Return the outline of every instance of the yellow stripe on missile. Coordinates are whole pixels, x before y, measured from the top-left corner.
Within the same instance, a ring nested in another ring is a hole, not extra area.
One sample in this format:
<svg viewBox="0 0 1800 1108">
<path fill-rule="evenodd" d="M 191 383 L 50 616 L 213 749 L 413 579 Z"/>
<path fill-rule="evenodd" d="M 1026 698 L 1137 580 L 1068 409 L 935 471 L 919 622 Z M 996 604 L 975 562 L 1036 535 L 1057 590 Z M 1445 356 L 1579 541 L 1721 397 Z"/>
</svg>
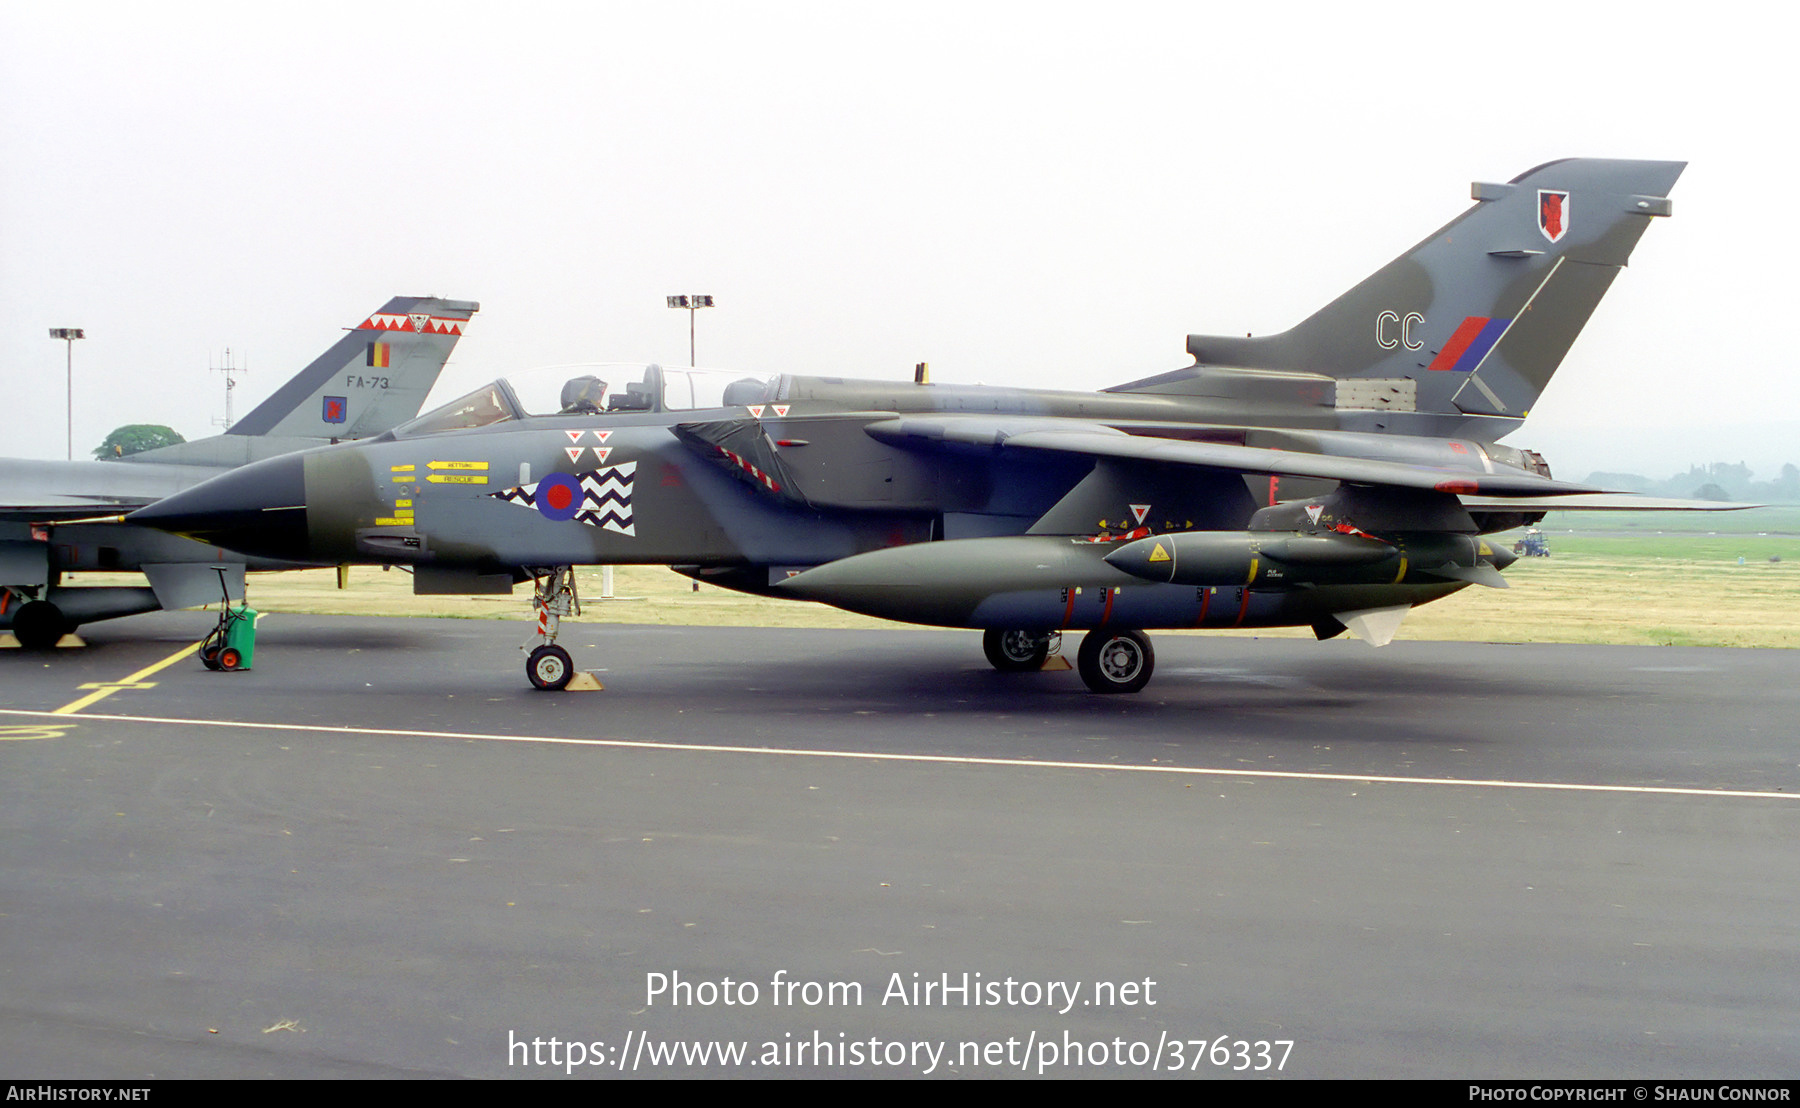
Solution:
<svg viewBox="0 0 1800 1108">
<path fill-rule="evenodd" d="M 1259 558 L 1253 556 L 1249 565 L 1249 571 L 1244 585 L 1253 584 L 1259 567 Z"/>
<path fill-rule="evenodd" d="M 1402 556 L 1399 563 L 1399 570 L 1392 584 L 1400 584 L 1407 573 L 1408 561 L 1406 557 Z"/>
<path fill-rule="evenodd" d="M 426 479 L 429 483 L 447 484 L 478 485 L 485 485 L 488 479 L 486 475 L 435 474 L 428 475 Z"/>
<path fill-rule="evenodd" d="M 439 461 L 435 460 L 428 463 L 428 469 L 437 470 L 486 471 L 489 467 L 486 461 Z"/>
</svg>

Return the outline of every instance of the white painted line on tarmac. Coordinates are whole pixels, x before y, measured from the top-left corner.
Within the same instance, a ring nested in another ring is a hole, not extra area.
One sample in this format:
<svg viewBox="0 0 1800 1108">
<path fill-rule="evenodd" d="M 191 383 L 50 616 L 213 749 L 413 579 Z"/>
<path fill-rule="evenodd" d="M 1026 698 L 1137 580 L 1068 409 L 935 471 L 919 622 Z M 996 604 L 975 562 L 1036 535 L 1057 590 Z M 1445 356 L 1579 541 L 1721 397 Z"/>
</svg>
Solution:
<svg viewBox="0 0 1800 1108">
<path fill-rule="evenodd" d="M 1071 761 L 744 746 L 657 741 L 493 734 L 485 733 L 174 718 L 0 709 L 0 716 L 43 717 L 71 720 L 403 738 L 574 746 L 655 751 L 732 754 L 1035 769 L 1056 769 L 1210 777 L 1512 789 L 1547 791 L 1787 800 L 1800 799 L 1800 793 L 1679 787 L 1415 777 L 1406 776 L 1081 762 Z"/>
</svg>

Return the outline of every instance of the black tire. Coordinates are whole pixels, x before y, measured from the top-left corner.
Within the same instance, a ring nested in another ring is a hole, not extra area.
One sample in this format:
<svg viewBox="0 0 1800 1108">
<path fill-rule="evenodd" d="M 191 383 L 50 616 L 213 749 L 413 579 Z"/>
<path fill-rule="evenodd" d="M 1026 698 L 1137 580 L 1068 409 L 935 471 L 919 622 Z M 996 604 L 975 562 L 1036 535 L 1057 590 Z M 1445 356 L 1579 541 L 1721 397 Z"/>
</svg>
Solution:
<svg viewBox="0 0 1800 1108">
<path fill-rule="evenodd" d="M 528 677 L 534 687 L 541 690 L 558 691 L 566 688 L 574 674 L 571 656 L 565 649 L 556 645 L 545 645 L 534 649 L 528 657 L 527 668 Z"/>
<path fill-rule="evenodd" d="M 242 656 L 240 651 L 235 648 L 226 647 L 218 651 L 216 658 L 217 662 L 217 668 L 224 671 L 235 671 L 242 668 Z"/>
<path fill-rule="evenodd" d="M 1154 670 L 1154 652 L 1148 637 L 1139 631 L 1095 629 L 1085 636 L 1078 652 L 1078 669 L 1083 682 L 1095 693 L 1136 693 L 1146 686 Z"/>
<path fill-rule="evenodd" d="M 984 632 L 983 639 L 984 652 L 991 665 L 1000 672 L 1023 672 L 1040 670 L 1048 659 L 1050 638 L 1047 634 L 1014 629 L 991 629 Z"/>
<path fill-rule="evenodd" d="M 204 666 L 210 670 L 216 671 L 221 669 L 219 657 L 222 646 L 216 641 L 209 639 L 203 642 L 197 653 Z"/>
<path fill-rule="evenodd" d="M 29 650 L 46 650 L 54 648 L 61 637 L 74 629 L 55 604 L 41 600 L 32 600 L 20 607 L 13 620 L 12 632 L 22 648 Z"/>
</svg>

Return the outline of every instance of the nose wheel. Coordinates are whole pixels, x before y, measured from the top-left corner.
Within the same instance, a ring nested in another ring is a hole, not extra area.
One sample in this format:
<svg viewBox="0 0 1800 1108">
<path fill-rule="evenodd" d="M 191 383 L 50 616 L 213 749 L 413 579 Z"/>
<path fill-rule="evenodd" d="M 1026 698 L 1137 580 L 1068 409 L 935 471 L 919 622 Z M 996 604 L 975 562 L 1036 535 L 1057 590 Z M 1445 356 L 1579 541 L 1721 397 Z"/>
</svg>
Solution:
<svg viewBox="0 0 1800 1108">
<path fill-rule="evenodd" d="M 530 654 L 526 665 L 528 678 L 535 688 L 548 691 L 558 691 L 566 688 L 573 676 L 574 669 L 571 657 L 564 648 L 553 644 L 538 646 Z"/>
</svg>

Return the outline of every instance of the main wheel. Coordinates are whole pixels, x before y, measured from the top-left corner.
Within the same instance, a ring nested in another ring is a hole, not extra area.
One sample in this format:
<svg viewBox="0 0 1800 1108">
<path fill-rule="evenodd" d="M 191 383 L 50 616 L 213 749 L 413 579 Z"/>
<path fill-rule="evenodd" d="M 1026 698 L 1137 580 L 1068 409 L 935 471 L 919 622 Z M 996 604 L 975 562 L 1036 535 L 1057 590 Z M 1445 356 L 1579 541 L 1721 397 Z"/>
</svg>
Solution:
<svg viewBox="0 0 1800 1108">
<path fill-rule="evenodd" d="M 1035 671 L 1042 668 L 1049 655 L 1050 635 L 1015 629 L 991 629 L 984 632 L 983 645 L 984 652 L 991 665 L 1000 672 L 1014 672 Z"/>
<path fill-rule="evenodd" d="M 42 600 L 32 600 L 20 607 L 13 620 L 12 632 L 22 648 L 29 650 L 45 650 L 53 648 L 63 635 L 73 630 L 73 626 L 68 623 L 59 608 L 53 603 Z"/>
<path fill-rule="evenodd" d="M 1085 684 L 1095 693 L 1136 693 L 1148 683 L 1154 668 L 1154 654 L 1149 638 L 1139 631 L 1095 629 L 1086 635 L 1078 651 L 1078 670 Z"/>
<path fill-rule="evenodd" d="M 553 644 L 538 647 L 528 656 L 527 673 L 533 687 L 542 690 L 556 691 L 564 689 L 571 682 L 574 672 L 571 656 L 564 648 Z"/>
</svg>

